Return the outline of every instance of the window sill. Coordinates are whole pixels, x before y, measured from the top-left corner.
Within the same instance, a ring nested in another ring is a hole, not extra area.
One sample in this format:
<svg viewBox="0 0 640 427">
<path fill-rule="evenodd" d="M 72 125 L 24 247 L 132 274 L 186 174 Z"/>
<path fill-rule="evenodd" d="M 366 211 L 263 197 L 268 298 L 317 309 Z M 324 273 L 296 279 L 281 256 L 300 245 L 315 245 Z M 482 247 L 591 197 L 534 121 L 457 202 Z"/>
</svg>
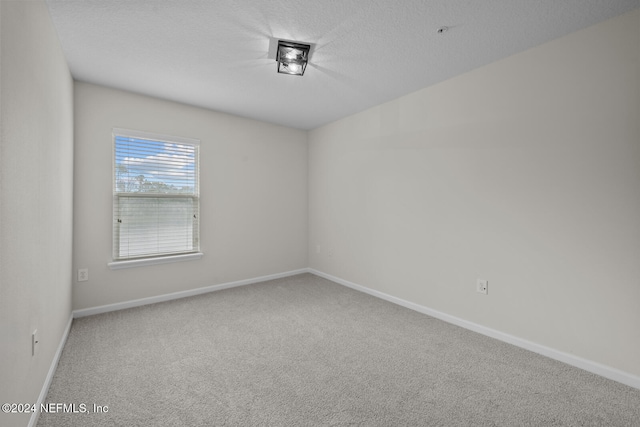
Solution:
<svg viewBox="0 0 640 427">
<path fill-rule="evenodd" d="M 108 263 L 108 267 L 113 270 L 145 266 L 169 263 L 200 259 L 204 254 L 200 252 L 194 253 L 168 256 L 151 258 L 136 259 L 132 260 L 115 261 Z"/>
</svg>

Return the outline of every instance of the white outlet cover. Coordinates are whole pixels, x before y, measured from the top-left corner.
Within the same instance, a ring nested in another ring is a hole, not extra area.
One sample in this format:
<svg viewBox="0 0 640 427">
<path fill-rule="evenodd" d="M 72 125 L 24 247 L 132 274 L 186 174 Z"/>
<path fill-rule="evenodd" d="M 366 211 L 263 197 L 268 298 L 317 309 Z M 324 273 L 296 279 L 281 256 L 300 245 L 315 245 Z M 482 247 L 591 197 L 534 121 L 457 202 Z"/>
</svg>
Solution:
<svg viewBox="0 0 640 427">
<path fill-rule="evenodd" d="M 38 332 L 37 329 L 35 329 L 32 334 L 32 356 L 35 356 L 36 346 L 39 342 Z"/>
<path fill-rule="evenodd" d="M 88 281 L 88 269 L 86 268 L 82 269 L 78 269 L 77 274 L 77 278 L 78 282 L 87 281 Z"/>
<path fill-rule="evenodd" d="M 488 295 L 488 281 L 484 279 L 477 279 L 477 292 L 487 295 Z"/>
</svg>

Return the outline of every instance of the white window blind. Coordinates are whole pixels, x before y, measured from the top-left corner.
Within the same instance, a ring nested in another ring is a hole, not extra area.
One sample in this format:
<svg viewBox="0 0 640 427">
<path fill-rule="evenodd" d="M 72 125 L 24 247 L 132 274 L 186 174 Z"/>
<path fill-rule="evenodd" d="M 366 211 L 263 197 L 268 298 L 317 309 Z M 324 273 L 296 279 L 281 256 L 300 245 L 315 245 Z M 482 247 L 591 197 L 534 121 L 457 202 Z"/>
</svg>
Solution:
<svg viewBox="0 0 640 427">
<path fill-rule="evenodd" d="M 122 129 L 114 129 L 113 230 L 113 257 L 115 261 L 199 252 L 199 181 L 198 160 L 199 140 L 166 136 Z"/>
</svg>

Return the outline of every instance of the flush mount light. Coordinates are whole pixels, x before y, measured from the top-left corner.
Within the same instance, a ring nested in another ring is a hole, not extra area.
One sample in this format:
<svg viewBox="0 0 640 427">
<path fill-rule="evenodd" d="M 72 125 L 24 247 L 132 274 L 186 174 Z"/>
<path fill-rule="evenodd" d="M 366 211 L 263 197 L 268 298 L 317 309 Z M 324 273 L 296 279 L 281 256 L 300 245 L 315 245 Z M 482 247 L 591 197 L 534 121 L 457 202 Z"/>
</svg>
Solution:
<svg viewBox="0 0 640 427">
<path fill-rule="evenodd" d="M 303 75 L 307 65 L 310 45 L 280 40 L 278 42 L 277 55 L 276 53 L 277 69 L 278 73 L 281 73 L 295 75 Z"/>
</svg>

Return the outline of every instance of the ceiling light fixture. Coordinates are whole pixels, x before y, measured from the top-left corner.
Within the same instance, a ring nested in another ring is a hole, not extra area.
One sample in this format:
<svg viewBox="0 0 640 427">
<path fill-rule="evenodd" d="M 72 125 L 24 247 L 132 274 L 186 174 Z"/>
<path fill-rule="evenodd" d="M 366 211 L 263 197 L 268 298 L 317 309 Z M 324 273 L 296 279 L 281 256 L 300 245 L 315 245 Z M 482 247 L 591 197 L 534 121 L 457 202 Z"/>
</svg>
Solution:
<svg viewBox="0 0 640 427">
<path fill-rule="evenodd" d="M 280 40 L 278 42 L 277 55 L 276 53 L 277 69 L 278 73 L 281 73 L 293 75 L 303 75 L 307 65 L 310 45 Z"/>
</svg>

